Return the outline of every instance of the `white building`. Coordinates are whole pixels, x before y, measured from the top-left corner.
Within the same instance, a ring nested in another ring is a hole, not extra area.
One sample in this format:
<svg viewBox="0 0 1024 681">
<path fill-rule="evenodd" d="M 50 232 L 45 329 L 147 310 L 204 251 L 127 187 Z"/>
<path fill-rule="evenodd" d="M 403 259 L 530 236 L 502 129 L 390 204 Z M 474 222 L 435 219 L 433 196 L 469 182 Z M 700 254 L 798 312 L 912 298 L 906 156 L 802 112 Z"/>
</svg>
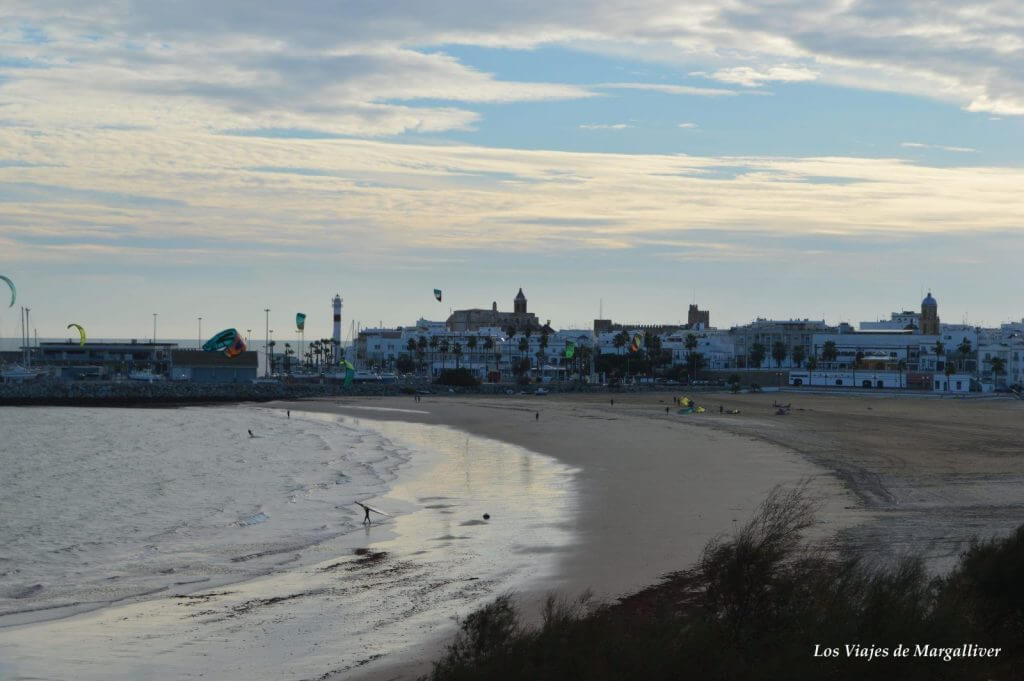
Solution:
<svg viewBox="0 0 1024 681">
<path fill-rule="evenodd" d="M 866 331 L 920 330 L 920 313 L 907 310 L 897 312 L 892 312 L 889 320 L 867 321 L 859 322 L 859 330 Z"/>
</svg>

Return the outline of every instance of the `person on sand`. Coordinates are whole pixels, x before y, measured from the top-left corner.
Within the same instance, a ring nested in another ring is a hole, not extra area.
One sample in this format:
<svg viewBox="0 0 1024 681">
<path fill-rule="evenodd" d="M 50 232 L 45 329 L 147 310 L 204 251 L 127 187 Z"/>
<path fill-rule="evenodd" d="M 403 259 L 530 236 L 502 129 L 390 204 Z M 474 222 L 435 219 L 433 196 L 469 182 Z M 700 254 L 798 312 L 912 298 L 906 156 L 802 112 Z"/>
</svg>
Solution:
<svg viewBox="0 0 1024 681">
<path fill-rule="evenodd" d="M 670 409 L 667 405 L 665 408 L 665 412 L 667 415 L 670 411 Z"/>
<path fill-rule="evenodd" d="M 539 411 L 535 413 L 535 420 L 538 421 L 539 421 Z"/>
<path fill-rule="evenodd" d="M 613 406 L 614 406 L 614 399 L 611 399 L 610 401 L 610 405 Z"/>
<path fill-rule="evenodd" d="M 720 414 L 723 413 L 723 405 L 719 405 L 719 412 Z"/>
<path fill-rule="evenodd" d="M 287 418 L 290 419 L 290 410 L 287 410 Z"/>
<path fill-rule="evenodd" d="M 369 524 L 372 522 L 370 516 L 370 509 L 366 506 L 356 501 L 356 503 L 363 508 L 365 513 L 363 521 L 364 524 Z"/>
<path fill-rule="evenodd" d="M 255 437 L 251 429 L 247 429 L 249 430 L 247 431 L 250 438 L 254 438 Z"/>
</svg>

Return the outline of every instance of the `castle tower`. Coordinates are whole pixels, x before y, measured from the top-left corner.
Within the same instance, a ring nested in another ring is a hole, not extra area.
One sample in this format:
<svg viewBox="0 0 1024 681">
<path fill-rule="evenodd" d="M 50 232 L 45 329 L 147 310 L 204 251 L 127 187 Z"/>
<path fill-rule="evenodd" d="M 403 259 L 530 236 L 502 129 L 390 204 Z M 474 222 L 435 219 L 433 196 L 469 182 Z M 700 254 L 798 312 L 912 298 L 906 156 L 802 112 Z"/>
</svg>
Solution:
<svg viewBox="0 0 1024 681">
<path fill-rule="evenodd" d="M 332 337 L 333 345 L 337 352 L 341 353 L 341 322 L 342 300 L 339 293 L 332 299 L 333 313 L 333 330 Z M 340 356 L 335 359 L 340 359 Z"/>
<path fill-rule="evenodd" d="M 940 331 L 940 324 L 937 309 L 937 302 L 929 291 L 921 305 L 920 328 L 921 335 L 939 335 Z"/>
<path fill-rule="evenodd" d="M 527 300 L 521 288 L 520 288 L 517 295 L 514 300 L 514 313 L 523 315 L 527 314 Z"/>
</svg>

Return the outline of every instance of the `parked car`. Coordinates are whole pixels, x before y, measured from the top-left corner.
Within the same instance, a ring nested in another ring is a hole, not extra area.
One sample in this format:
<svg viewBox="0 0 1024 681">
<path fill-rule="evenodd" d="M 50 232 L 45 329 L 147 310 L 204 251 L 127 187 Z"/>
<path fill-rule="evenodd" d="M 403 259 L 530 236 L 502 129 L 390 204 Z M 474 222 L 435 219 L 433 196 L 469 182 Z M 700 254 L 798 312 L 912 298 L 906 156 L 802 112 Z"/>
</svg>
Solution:
<svg viewBox="0 0 1024 681">
<path fill-rule="evenodd" d="M 543 388 L 537 388 L 535 392 L 535 395 L 546 395 L 550 392 L 547 389 Z"/>
</svg>

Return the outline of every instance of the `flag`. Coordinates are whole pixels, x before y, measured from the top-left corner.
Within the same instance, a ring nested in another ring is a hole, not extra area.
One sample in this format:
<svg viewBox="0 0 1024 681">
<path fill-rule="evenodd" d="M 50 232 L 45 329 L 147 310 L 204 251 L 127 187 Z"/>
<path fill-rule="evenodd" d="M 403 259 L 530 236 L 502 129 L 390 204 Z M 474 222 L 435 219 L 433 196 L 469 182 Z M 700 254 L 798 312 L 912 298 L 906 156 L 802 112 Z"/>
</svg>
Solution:
<svg viewBox="0 0 1024 681">
<path fill-rule="evenodd" d="M 442 291 L 439 289 L 434 289 L 433 292 L 434 296 L 438 302 L 442 302 Z"/>
<path fill-rule="evenodd" d="M 304 330 L 304 324 L 306 319 L 306 315 L 300 312 L 296 314 L 296 328 L 300 331 Z"/>
</svg>

